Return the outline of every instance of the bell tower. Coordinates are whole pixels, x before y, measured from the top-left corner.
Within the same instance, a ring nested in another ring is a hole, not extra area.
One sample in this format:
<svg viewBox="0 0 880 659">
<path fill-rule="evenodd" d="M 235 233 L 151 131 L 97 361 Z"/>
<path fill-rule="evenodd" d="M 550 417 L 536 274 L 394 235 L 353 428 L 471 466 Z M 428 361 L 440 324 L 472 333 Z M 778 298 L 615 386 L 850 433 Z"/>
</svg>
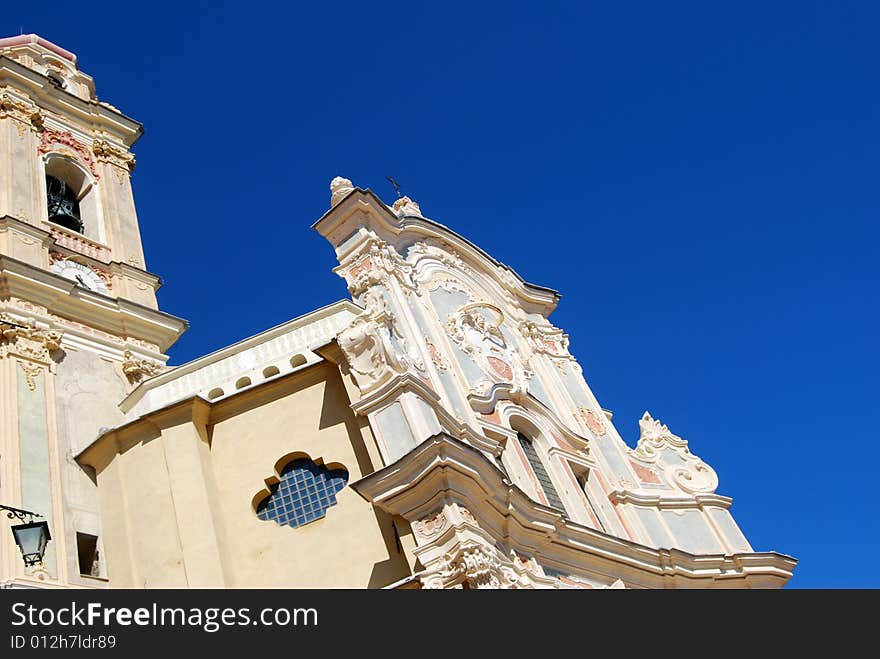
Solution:
<svg viewBox="0 0 880 659">
<path fill-rule="evenodd" d="M 146 269 L 131 183 L 136 158 L 130 149 L 143 132 L 143 126 L 97 96 L 93 79 L 79 69 L 75 55 L 35 34 L 0 39 L 0 504 L 39 513 L 48 523 L 52 537 L 41 565 L 26 567 L 8 528 L 0 527 L 0 586 L 103 587 L 108 584 L 94 477 L 77 464 L 73 457 L 103 430 L 124 422 L 117 403 L 141 381 L 166 369 L 166 351 L 186 329 L 186 321 L 159 311 L 155 294 L 161 279 Z"/>
</svg>

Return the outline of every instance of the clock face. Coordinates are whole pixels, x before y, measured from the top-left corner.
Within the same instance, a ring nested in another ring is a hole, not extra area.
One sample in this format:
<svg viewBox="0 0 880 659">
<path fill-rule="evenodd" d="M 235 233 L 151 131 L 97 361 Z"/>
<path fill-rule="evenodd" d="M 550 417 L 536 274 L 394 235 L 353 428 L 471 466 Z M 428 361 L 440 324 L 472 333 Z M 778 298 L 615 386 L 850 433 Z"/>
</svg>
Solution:
<svg viewBox="0 0 880 659">
<path fill-rule="evenodd" d="M 54 263 L 51 267 L 52 272 L 73 281 L 78 285 L 88 290 L 106 295 L 108 292 L 107 288 L 101 277 L 90 268 L 80 263 L 68 260 L 62 260 Z"/>
</svg>

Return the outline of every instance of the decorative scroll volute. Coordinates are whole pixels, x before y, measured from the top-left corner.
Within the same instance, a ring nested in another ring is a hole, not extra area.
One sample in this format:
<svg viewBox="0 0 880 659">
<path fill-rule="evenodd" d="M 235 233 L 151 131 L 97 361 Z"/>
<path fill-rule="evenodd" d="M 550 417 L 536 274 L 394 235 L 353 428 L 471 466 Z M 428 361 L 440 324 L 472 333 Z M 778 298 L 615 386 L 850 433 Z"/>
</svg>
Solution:
<svg viewBox="0 0 880 659">
<path fill-rule="evenodd" d="M 717 473 L 689 450 L 687 441 L 669 431 L 668 427 L 656 420 L 646 411 L 640 421 L 640 437 L 636 447 L 630 454 L 644 462 L 654 463 L 662 467 L 670 482 L 686 493 L 698 493 L 714 492 L 718 485 Z M 672 458 L 668 455 L 669 451 L 676 454 L 678 459 Z"/>
</svg>

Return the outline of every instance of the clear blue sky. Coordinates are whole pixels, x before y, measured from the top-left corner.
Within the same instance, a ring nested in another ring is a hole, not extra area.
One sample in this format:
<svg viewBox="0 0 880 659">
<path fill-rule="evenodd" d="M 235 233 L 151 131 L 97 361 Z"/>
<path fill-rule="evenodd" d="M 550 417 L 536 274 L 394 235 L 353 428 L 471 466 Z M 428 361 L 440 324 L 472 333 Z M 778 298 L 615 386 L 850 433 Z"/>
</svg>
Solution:
<svg viewBox="0 0 880 659">
<path fill-rule="evenodd" d="M 328 208 L 330 178 L 340 174 L 392 201 L 395 195 L 384 177 L 392 174 L 428 216 L 457 230 L 534 283 L 559 289 L 564 297 L 551 320 L 571 334 L 571 346 L 597 396 L 631 446 L 638 435 L 637 418 L 648 408 L 720 473 L 720 493 L 734 497 L 733 513 L 755 548 L 792 554 L 800 560 L 791 587 L 878 587 L 875 414 L 880 366 L 877 349 L 878 203 L 880 8 L 868 2 L 607 3 L 344 3 L 6 3 L 0 19 L 5 35 L 35 32 L 78 54 L 81 67 L 96 79 L 98 95 L 146 125 L 133 181 L 149 269 L 163 277 L 161 308 L 190 320 L 191 329 L 170 352 L 173 364 L 187 361 L 347 295 L 330 246 L 308 227 Z"/>
</svg>

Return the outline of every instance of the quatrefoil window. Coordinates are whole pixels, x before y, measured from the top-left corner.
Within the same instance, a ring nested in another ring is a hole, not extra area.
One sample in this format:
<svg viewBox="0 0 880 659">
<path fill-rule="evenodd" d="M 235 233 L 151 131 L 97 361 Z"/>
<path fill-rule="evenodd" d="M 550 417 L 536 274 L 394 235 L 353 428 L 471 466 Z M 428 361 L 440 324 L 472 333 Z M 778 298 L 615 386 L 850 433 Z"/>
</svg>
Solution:
<svg viewBox="0 0 880 659">
<path fill-rule="evenodd" d="M 271 493 L 259 503 L 256 509 L 257 516 L 264 521 L 274 521 L 281 525 L 297 527 L 324 517 L 328 508 L 337 503 L 336 494 L 347 485 L 348 472 L 342 468 L 329 469 L 306 458 L 300 458 L 290 463 L 281 471 L 279 482 L 271 487 Z"/>
</svg>

